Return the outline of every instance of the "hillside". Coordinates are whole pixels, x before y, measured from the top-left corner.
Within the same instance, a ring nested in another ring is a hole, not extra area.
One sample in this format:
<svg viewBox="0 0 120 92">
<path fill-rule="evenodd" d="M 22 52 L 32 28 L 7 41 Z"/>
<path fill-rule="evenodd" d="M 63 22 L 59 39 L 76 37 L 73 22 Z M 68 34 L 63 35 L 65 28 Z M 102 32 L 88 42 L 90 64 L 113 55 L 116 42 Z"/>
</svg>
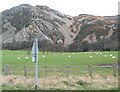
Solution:
<svg viewBox="0 0 120 92">
<path fill-rule="evenodd" d="M 44 49 L 49 49 L 47 50 L 54 49 L 67 48 L 67 50 L 74 51 L 82 51 L 86 48 L 82 48 L 80 47 L 85 47 L 83 43 L 92 44 L 99 44 L 102 40 L 102 42 L 106 42 L 106 45 L 104 44 L 103 48 L 98 49 L 90 48 L 86 49 L 89 50 L 102 50 L 104 49 L 117 50 L 118 46 L 117 44 L 118 40 L 117 35 L 118 21 L 117 23 L 118 17 L 119 16 L 96 16 L 85 14 L 81 14 L 78 16 L 71 16 L 61 13 L 46 6 L 42 6 L 36 5 L 38 6 L 33 6 L 26 4 L 21 4 L 23 5 L 16 6 L 10 9 L 6 10 L 2 12 L 2 32 L 0 32 L 0 38 L 2 35 L 2 45 L 3 49 L 19 49 L 30 48 L 34 37 L 38 37 L 40 44 L 38 45 Z M 109 45 L 112 44 L 112 46 Z"/>
<path fill-rule="evenodd" d="M 68 35 L 74 34 L 70 31 L 69 26 L 72 22 L 73 21 L 69 19 L 68 16 L 65 15 L 57 11 L 53 10 L 46 6 L 33 6 L 25 4 L 23 5 L 17 6 L 10 9 L 2 12 L 3 20 L 3 28 L 2 32 L 3 38 L 3 42 L 11 42 L 26 41 L 30 41 L 35 35 L 39 40 L 46 39 L 55 42 L 57 42 L 57 40 L 61 40 L 65 41 L 65 45 L 73 43 L 72 42 L 73 38 L 72 38 Z"/>
<path fill-rule="evenodd" d="M 94 50 L 118 50 L 118 40 L 119 42 L 118 37 L 118 16 L 95 16 L 82 14 L 76 17 L 73 18 L 76 20 L 73 24 L 72 26 L 71 24 L 72 31 L 76 33 L 77 31 L 78 33 L 76 37 L 75 37 L 74 41 L 71 45 L 71 47 L 70 45 L 71 50 L 83 51 L 83 50 L 87 51 Z M 82 21 L 78 21 L 80 20 L 82 19 Z M 76 46 L 77 44 L 77 48 L 75 48 Z M 73 29 L 74 28 L 76 29 Z"/>
</svg>

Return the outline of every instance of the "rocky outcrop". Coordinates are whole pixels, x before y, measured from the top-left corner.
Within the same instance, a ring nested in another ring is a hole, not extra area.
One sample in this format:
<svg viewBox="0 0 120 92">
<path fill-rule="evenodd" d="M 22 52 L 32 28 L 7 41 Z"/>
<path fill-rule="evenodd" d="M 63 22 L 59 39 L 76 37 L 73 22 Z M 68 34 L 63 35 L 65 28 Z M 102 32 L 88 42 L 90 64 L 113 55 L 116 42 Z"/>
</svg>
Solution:
<svg viewBox="0 0 120 92">
<path fill-rule="evenodd" d="M 53 42 L 61 39 L 62 40 L 64 41 L 64 46 L 71 44 L 73 40 L 74 39 L 68 36 L 73 34 L 71 33 L 73 32 L 68 32 L 70 31 L 69 26 L 72 22 L 72 20 L 68 19 L 69 18 L 65 15 L 57 11 L 53 10 L 46 6 L 33 6 L 26 4 L 22 4 L 24 5 L 17 6 L 12 8 L 8 10 L 3 11 L 2 14 L 3 17 L 2 18 L 3 24 L 2 32 L 1 34 L 3 38 L 3 42 L 5 43 L 10 42 L 10 43 L 15 42 L 27 41 L 31 41 L 32 39 L 32 38 L 36 37 L 40 40 L 45 39 L 51 40 Z"/>
</svg>

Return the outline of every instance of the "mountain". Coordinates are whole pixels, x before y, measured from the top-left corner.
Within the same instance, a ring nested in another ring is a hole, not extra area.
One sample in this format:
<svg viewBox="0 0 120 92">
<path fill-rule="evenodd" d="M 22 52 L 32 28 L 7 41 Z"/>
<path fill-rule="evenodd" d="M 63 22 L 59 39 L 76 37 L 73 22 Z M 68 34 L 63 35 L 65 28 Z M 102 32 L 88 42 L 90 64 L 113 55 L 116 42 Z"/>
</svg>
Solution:
<svg viewBox="0 0 120 92">
<path fill-rule="evenodd" d="M 2 35 L 2 45 L 3 49 L 20 49 L 27 48 L 31 47 L 32 43 L 34 37 L 37 37 L 40 42 L 39 46 L 44 48 L 44 50 L 46 46 L 49 50 L 50 48 L 47 47 L 51 46 L 52 49 L 59 49 L 60 47 L 64 47 L 71 51 L 80 51 L 86 48 L 82 48 L 80 47 L 85 47 L 83 43 L 92 44 L 96 44 L 102 41 L 107 43 L 104 46 L 104 48 L 108 48 L 111 49 L 111 47 L 108 47 L 109 44 L 114 43 L 112 46 L 113 49 L 111 50 L 115 50 L 118 48 L 117 45 L 118 40 L 117 36 L 118 20 L 118 16 L 96 16 L 85 14 L 81 14 L 78 16 L 70 16 L 62 13 L 58 11 L 52 9 L 46 6 L 42 6 L 36 5 L 37 6 L 32 6 L 28 4 L 21 4 L 23 5 L 16 6 L 10 9 L 6 10 L 2 12 L 2 30 L 0 33 L 0 38 Z M 111 43 L 109 42 L 112 41 Z"/>
<path fill-rule="evenodd" d="M 118 45 L 119 41 L 118 39 L 120 39 L 120 38 L 118 38 L 118 16 L 95 16 L 83 14 L 80 15 L 73 18 L 75 19 L 74 23 L 70 26 L 73 32 L 78 32 L 77 36 L 75 37 L 74 41 L 70 46 L 71 50 L 74 51 L 88 51 L 97 50 L 95 51 L 101 50 L 99 51 L 104 50 L 118 50 Z"/>
</svg>

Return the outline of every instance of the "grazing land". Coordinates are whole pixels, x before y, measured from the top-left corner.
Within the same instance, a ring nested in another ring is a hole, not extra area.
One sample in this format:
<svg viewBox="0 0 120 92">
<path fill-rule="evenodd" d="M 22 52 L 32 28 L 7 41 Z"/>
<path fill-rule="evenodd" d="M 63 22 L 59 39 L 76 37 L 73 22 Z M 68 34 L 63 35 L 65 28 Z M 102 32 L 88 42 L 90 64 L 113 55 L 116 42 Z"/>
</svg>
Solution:
<svg viewBox="0 0 120 92">
<path fill-rule="evenodd" d="M 117 90 L 118 84 L 118 77 L 113 76 L 113 68 L 102 68 L 100 69 L 96 68 L 96 70 L 102 70 L 102 72 L 94 74 L 94 76 L 92 73 L 92 78 L 90 77 L 89 72 L 85 72 L 89 74 L 82 74 L 78 76 L 77 76 L 73 74 L 69 74 L 68 78 L 67 75 L 66 77 L 67 73 L 65 72 L 60 72 L 47 71 L 50 73 L 54 75 L 52 76 L 45 76 L 39 77 L 39 83 L 42 85 L 38 87 L 40 88 L 38 89 L 59 90 L 63 90 L 61 89 L 70 90 L 98 90 L 100 89 Z M 49 54 L 44 54 L 41 52 L 39 52 L 39 67 L 42 67 L 46 65 L 49 66 L 59 66 L 57 67 L 64 66 L 72 66 L 70 67 L 79 66 L 107 66 L 115 64 L 118 64 L 118 51 L 111 51 L 107 52 L 65 52 L 63 53 L 53 52 L 52 55 L 49 51 Z M 17 71 L 17 72 L 7 76 L 3 75 L 2 84 L 3 90 L 27 90 L 34 90 L 35 74 L 32 75 L 32 76 L 27 73 L 27 77 L 24 76 L 24 68 L 23 71 L 23 76 L 20 70 L 19 72 L 20 67 L 22 67 L 26 65 L 30 66 L 31 64 L 35 69 L 35 62 L 32 62 L 30 51 L 26 51 L 18 50 L 15 51 L 11 50 L 3 50 L 2 53 L 1 58 L 2 56 L 2 66 L 6 65 L 7 64 L 11 66 L 17 66 L 17 67 L 13 69 Z M 81 73 L 81 71 L 85 71 L 84 69 L 80 69 L 78 70 L 76 67 L 77 71 L 78 71 Z M 66 76 L 55 76 L 58 74 L 56 73 L 65 75 Z M 65 69 L 63 68 L 62 70 L 62 67 L 59 71 L 61 70 L 61 71 Z M 23 80 L 26 81 L 24 85 Z M 45 71 L 46 70 L 43 70 L 43 74 Z M 39 75 L 41 76 L 41 71 Z M 104 76 L 100 74 L 105 74 Z M 57 71 L 57 69 L 53 69 L 55 70 Z M 72 70 L 72 68 L 71 67 L 71 72 Z M 75 69 L 74 67 L 73 72 Z M 34 69 L 33 72 L 34 74 Z"/>
<path fill-rule="evenodd" d="M 111 51 L 107 52 L 75 52 L 69 53 L 71 52 L 66 53 L 68 52 L 62 53 L 63 54 L 56 52 L 51 53 L 53 54 L 49 53 L 48 55 L 46 54 L 41 53 L 43 52 L 39 52 L 39 66 L 46 65 L 55 65 L 64 66 L 68 65 L 73 66 L 77 66 L 90 65 L 88 64 L 92 65 L 96 65 L 111 64 L 117 64 L 118 62 L 118 51 Z M 18 50 L 19 51 L 14 50 L 16 51 L 7 50 L 3 50 L 2 53 L 2 65 L 6 64 L 13 65 L 20 65 L 18 66 L 27 65 L 25 64 L 32 65 L 36 63 L 32 62 L 31 54 L 30 53 L 32 52 L 28 51 L 24 51 Z M 92 56 L 92 58 L 89 57 Z"/>
</svg>

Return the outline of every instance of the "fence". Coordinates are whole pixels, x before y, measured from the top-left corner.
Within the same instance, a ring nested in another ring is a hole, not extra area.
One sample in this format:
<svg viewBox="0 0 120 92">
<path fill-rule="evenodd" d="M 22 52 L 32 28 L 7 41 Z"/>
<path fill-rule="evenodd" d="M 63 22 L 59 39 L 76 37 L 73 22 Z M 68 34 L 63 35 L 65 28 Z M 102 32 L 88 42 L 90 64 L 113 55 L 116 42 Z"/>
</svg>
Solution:
<svg viewBox="0 0 120 92">
<path fill-rule="evenodd" d="M 68 77 L 72 75 L 80 76 L 81 75 L 89 75 L 91 78 L 95 75 L 93 74 L 108 75 L 112 75 L 116 77 L 118 73 L 118 67 L 117 65 L 109 66 L 68 66 L 70 65 L 64 66 L 50 66 L 44 65 L 46 66 L 39 66 L 38 73 L 39 77 L 57 76 L 64 76 Z M 31 65 L 18 66 L 8 65 L 4 65 L 2 70 L 3 75 L 19 75 L 27 77 L 31 77 L 35 76 L 35 66 Z"/>
</svg>

